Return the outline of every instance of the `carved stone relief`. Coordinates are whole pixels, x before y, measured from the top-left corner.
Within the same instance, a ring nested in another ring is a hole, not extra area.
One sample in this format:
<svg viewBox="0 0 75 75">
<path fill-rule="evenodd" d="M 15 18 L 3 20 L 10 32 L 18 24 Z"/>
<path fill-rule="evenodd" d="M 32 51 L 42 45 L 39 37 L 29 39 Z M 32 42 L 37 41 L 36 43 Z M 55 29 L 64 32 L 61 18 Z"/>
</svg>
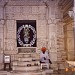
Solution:
<svg viewBox="0 0 75 75">
<path fill-rule="evenodd" d="M 42 47 L 47 47 L 47 39 L 45 39 L 41 38 L 43 39 L 39 38 L 37 40 L 37 46 L 40 50 Z"/>
</svg>

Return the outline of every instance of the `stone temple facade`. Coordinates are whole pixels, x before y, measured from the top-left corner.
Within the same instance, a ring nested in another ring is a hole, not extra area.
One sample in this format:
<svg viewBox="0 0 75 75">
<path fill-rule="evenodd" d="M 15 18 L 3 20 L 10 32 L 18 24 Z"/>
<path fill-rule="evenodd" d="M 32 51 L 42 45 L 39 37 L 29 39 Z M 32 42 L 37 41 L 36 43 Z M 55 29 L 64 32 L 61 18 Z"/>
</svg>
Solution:
<svg viewBox="0 0 75 75">
<path fill-rule="evenodd" d="M 39 54 L 42 47 L 46 47 L 49 53 L 50 58 L 52 62 L 52 64 L 51 66 L 54 70 L 63 69 L 67 66 L 65 66 L 65 61 L 68 60 L 75 60 L 74 41 L 74 18 L 73 14 L 71 14 L 71 18 L 68 13 L 70 10 L 72 11 L 74 7 L 74 0 L 0 0 L 0 69 L 4 68 L 3 67 L 3 56 L 6 55 L 10 55 L 11 57 L 11 64 L 13 69 L 13 62 L 15 65 L 14 61 L 18 60 L 21 56 L 29 54 L 32 54 L 33 57 L 39 58 Z M 37 43 L 36 47 L 17 47 L 17 20 L 36 20 L 36 32 L 37 36 L 36 45 Z M 19 50 L 22 50 L 22 54 L 21 51 L 19 54 Z M 34 51 L 29 51 L 31 50 L 36 50 Z M 24 54 L 23 52 L 24 50 Z"/>
</svg>

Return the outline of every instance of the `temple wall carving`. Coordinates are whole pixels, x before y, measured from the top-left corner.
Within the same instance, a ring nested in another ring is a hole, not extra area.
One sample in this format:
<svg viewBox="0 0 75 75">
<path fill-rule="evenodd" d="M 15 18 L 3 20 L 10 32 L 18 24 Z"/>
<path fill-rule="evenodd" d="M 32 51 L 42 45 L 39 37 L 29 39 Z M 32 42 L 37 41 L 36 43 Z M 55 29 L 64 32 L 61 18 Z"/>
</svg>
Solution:
<svg viewBox="0 0 75 75">
<path fill-rule="evenodd" d="M 16 40 L 16 20 L 36 20 L 36 25 L 37 29 L 36 27 L 37 33 L 37 51 L 39 54 L 41 47 L 46 46 L 49 52 L 50 58 L 52 61 L 56 69 L 57 67 L 57 63 L 54 63 L 59 61 L 60 62 L 66 59 L 66 55 L 64 49 L 64 35 L 63 28 L 64 24 L 61 19 L 62 19 L 62 14 L 60 10 L 58 5 L 58 1 L 57 0 L 53 1 L 47 2 L 47 6 L 46 3 L 43 1 L 39 2 L 39 0 L 32 2 L 34 1 L 29 0 L 29 1 L 25 3 L 23 0 L 21 1 L 17 1 L 13 0 L 15 1 L 10 0 L 3 9 L 3 7 L 1 7 L 0 8 L 0 20 L 1 18 L 0 23 L 0 32 L 1 38 L 0 36 L 1 41 L 0 42 L 0 46 L 3 50 L 5 54 L 10 54 L 12 56 L 12 60 L 15 60 L 14 56 L 18 53 L 18 50 Z M 72 36 L 71 32 L 70 30 L 68 36 Z M 68 41 L 72 40 L 73 39 L 68 39 Z M 62 68 L 61 65 L 60 67 Z M 2 5 L 0 4 L 2 6 L 4 5 Z M 60 64 L 62 64 L 61 62 Z"/>
</svg>

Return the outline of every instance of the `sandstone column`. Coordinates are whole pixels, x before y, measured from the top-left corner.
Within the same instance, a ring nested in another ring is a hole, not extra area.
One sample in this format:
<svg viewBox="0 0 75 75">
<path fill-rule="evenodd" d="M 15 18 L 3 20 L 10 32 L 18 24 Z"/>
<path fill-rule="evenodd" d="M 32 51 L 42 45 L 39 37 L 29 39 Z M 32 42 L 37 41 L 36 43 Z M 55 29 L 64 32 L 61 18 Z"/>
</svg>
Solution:
<svg viewBox="0 0 75 75">
<path fill-rule="evenodd" d="M 74 1 L 74 6 L 73 13 L 74 25 L 74 61 L 75 59 L 75 0 Z"/>
</svg>

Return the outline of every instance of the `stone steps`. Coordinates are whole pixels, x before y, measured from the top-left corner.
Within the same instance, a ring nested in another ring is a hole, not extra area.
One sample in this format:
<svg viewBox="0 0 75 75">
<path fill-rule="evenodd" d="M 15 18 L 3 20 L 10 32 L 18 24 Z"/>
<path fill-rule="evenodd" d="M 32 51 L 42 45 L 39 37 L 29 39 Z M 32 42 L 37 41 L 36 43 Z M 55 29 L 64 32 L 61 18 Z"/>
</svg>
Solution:
<svg viewBox="0 0 75 75">
<path fill-rule="evenodd" d="M 43 75 L 40 73 L 22 73 L 18 74 L 16 73 L 13 75 Z"/>
<path fill-rule="evenodd" d="M 17 60 L 22 61 L 38 61 L 36 60 L 40 61 L 39 60 L 38 58 L 31 58 L 33 57 L 27 58 L 21 57 Z"/>
<path fill-rule="evenodd" d="M 39 59 L 39 54 L 35 53 L 36 54 L 30 53 L 25 54 L 27 53 L 20 53 L 15 55 L 14 54 L 14 59 L 17 60 L 20 58 L 32 58 L 30 57 L 34 58 L 34 57 L 38 59 Z"/>
<path fill-rule="evenodd" d="M 32 58 L 19 58 L 19 61 L 25 61 L 23 62 L 28 61 L 28 62 L 33 60 L 32 59 Z"/>
<path fill-rule="evenodd" d="M 22 66 L 26 66 L 30 64 L 31 66 L 35 65 L 33 66 L 38 65 L 40 65 L 39 61 L 32 61 L 28 62 L 16 61 L 17 62 L 13 62 L 13 66 L 14 65 L 20 66 L 18 65 Z"/>
<path fill-rule="evenodd" d="M 15 59 L 16 58 L 24 57 L 27 58 L 31 57 L 31 54 L 19 54 L 15 55 Z"/>
<path fill-rule="evenodd" d="M 35 56 L 39 57 L 39 53 L 19 53 L 18 56 L 23 57 L 37 57 Z"/>
<path fill-rule="evenodd" d="M 40 66 L 13 66 L 13 70 L 24 71 L 33 71 L 40 70 Z"/>
<path fill-rule="evenodd" d="M 35 58 L 35 54 L 38 55 L 37 53 L 32 54 L 34 53 L 26 53 L 28 54 L 24 53 L 20 53 L 20 54 L 14 56 L 18 59 L 14 61 L 13 62 L 13 70 L 16 71 L 16 70 L 23 71 L 31 71 L 40 70 L 40 67 L 39 58 L 37 58 L 37 55 Z"/>
<path fill-rule="evenodd" d="M 38 71 L 40 72 L 20 72 L 16 71 L 18 72 L 13 72 L 12 75 L 42 75 L 42 72 Z"/>
<path fill-rule="evenodd" d="M 48 69 L 46 70 L 42 70 L 30 71 L 18 71 L 20 70 L 13 71 L 13 73 L 11 74 L 16 75 L 48 75 L 46 74 L 51 75 L 49 74 L 53 73 L 53 69 Z"/>
<path fill-rule="evenodd" d="M 17 61 L 13 61 L 13 69 L 12 67 L 13 71 L 13 74 L 11 75 L 48 75 L 45 73 L 51 73 L 54 71 L 50 69 L 48 71 L 46 70 L 41 70 L 41 68 L 39 60 L 39 54 L 36 53 L 32 54 L 34 53 L 27 54 L 29 53 L 25 54 L 27 53 L 23 53 L 16 55 Z"/>
</svg>

